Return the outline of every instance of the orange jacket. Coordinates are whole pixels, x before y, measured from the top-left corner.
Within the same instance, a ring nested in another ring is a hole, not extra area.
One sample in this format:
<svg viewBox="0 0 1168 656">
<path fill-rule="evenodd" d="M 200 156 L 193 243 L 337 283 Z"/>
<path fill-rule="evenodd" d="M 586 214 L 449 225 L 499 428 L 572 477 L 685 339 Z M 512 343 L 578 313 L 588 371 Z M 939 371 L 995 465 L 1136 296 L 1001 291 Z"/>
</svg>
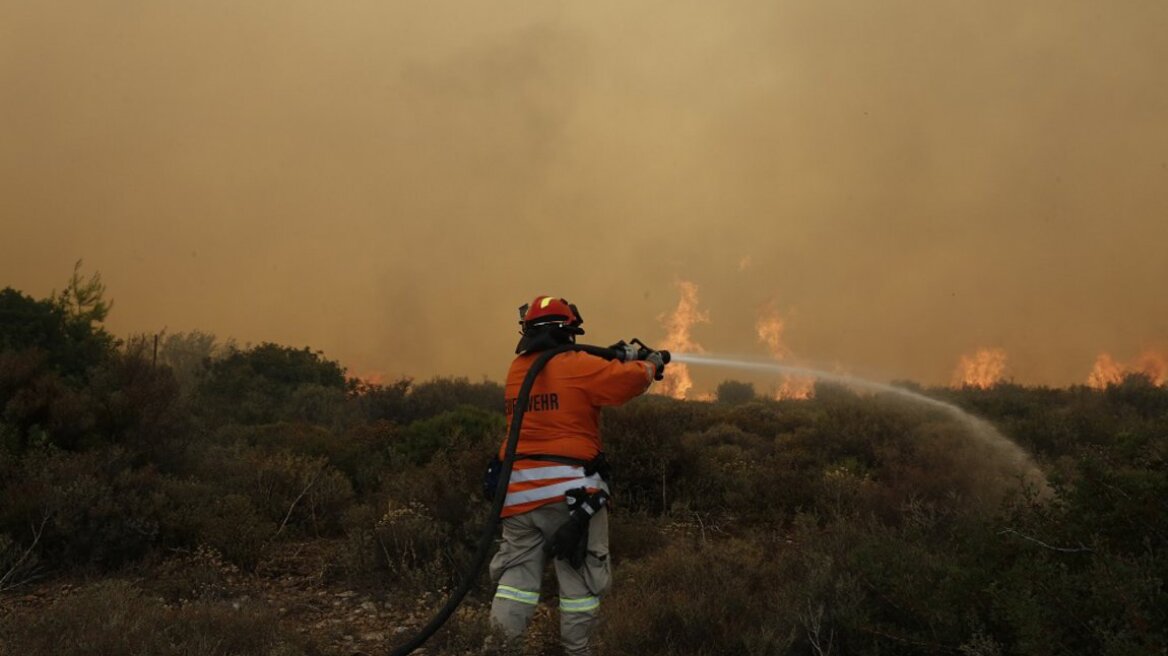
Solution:
<svg viewBox="0 0 1168 656">
<path fill-rule="evenodd" d="M 535 380 L 523 418 L 516 455 L 533 454 L 553 455 L 588 461 L 597 456 L 602 449 L 599 428 L 600 407 L 622 404 L 646 391 L 653 379 L 654 367 L 644 361 L 625 362 L 611 361 L 582 352 L 567 352 L 551 357 Z M 507 497 L 501 516 L 505 517 L 529 511 L 540 506 L 564 500 L 564 491 L 574 488 L 607 489 L 597 476 L 585 477 L 583 468 L 539 460 L 517 459 L 514 464 Z M 537 354 L 524 354 L 513 361 L 507 376 L 505 396 L 508 431 L 521 384 Z M 502 459 L 505 441 L 499 452 Z"/>
</svg>

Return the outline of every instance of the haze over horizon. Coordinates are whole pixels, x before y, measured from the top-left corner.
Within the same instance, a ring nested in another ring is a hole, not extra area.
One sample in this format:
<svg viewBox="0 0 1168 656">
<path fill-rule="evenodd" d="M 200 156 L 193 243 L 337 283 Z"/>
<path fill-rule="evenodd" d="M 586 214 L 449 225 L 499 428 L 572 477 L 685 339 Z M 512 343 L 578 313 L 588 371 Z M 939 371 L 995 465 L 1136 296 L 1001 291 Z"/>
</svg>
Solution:
<svg viewBox="0 0 1168 656">
<path fill-rule="evenodd" d="M 637 336 L 654 345 L 666 335 L 659 318 L 677 307 L 680 281 L 692 281 L 709 322 L 692 325 L 693 339 L 710 352 L 767 354 L 755 325 L 769 311 L 782 316 L 784 346 L 798 361 L 881 377 L 946 385 L 960 357 L 987 346 L 1008 353 L 1005 376 L 1026 384 L 1082 384 L 1102 351 L 1125 361 L 1168 344 L 1168 29 L 1168 4 L 1142 1 L 843 2 L 838 0 L 615 3 L 351 3 L 142 0 L 27 2 L 0 0 L 0 283 L 40 298 L 64 285 L 76 260 L 101 273 L 115 306 L 106 324 L 112 333 L 201 330 L 245 343 L 268 341 L 320 350 L 360 374 L 503 378 L 517 338 L 516 307 L 539 294 L 559 294 L 580 305 L 589 344 Z M 697 387 L 707 389 L 730 372 L 694 371 Z"/>
</svg>

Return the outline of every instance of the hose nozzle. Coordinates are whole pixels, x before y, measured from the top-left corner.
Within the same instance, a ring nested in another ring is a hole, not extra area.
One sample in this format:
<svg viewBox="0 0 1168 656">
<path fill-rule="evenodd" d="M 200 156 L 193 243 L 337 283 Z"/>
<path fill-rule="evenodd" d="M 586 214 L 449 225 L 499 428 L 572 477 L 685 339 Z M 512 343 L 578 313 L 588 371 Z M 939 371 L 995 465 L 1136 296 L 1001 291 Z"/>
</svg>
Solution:
<svg viewBox="0 0 1168 656">
<path fill-rule="evenodd" d="M 657 350 L 650 347 L 637 338 L 633 338 L 628 344 L 622 340 L 607 349 L 613 354 L 608 358 L 614 358 L 624 362 L 649 360 L 656 353 L 659 357 L 655 359 L 656 369 L 655 380 L 663 380 L 663 367 L 672 360 L 669 350 Z"/>
<path fill-rule="evenodd" d="M 663 379 L 664 368 L 671 360 L 671 355 L 669 351 L 665 350 L 656 350 L 646 345 L 637 338 L 633 338 L 630 342 L 629 348 L 637 348 L 637 360 L 649 360 L 655 353 L 659 358 L 655 363 L 655 372 L 654 379 L 659 381 Z"/>
</svg>

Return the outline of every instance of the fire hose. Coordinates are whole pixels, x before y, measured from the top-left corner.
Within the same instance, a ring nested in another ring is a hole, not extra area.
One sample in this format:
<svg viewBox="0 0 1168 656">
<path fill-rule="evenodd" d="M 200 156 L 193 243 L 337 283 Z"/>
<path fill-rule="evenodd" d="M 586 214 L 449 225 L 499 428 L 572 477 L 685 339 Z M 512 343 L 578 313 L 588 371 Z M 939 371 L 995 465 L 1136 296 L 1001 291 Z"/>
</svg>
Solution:
<svg viewBox="0 0 1168 656">
<path fill-rule="evenodd" d="M 422 645 L 445 623 L 458 607 L 472 586 L 491 552 L 515 458 L 522 422 L 529 400 L 531 390 L 538 375 L 552 357 L 562 353 L 573 351 L 583 352 L 609 360 L 644 360 L 654 351 L 634 338 L 629 345 L 622 342 L 609 348 L 588 345 L 566 344 L 541 352 L 531 365 L 522 383 L 515 403 L 500 473 L 487 523 L 478 541 L 476 553 L 469 570 L 443 606 L 423 628 L 408 641 L 391 651 L 389 656 L 406 656 Z M 660 351 L 665 364 L 670 361 L 669 351 Z M 657 371 L 657 380 L 661 378 L 661 371 Z"/>
</svg>

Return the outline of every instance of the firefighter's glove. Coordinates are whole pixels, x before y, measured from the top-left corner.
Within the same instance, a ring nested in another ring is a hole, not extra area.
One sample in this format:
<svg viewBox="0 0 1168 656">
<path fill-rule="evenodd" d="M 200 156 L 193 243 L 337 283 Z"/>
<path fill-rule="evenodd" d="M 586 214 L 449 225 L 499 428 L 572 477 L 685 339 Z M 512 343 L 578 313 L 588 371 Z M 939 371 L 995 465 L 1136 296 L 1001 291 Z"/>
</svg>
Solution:
<svg viewBox="0 0 1168 656">
<path fill-rule="evenodd" d="M 590 522 L 595 513 L 606 505 L 608 494 L 602 490 L 589 494 L 584 487 L 566 491 L 565 500 L 570 510 L 569 519 L 558 528 L 550 541 L 545 544 L 545 551 L 558 559 L 567 559 L 572 568 L 577 569 L 583 566 L 587 553 L 588 535 Z"/>
<path fill-rule="evenodd" d="M 654 367 L 655 372 L 654 377 L 655 380 L 659 381 L 663 380 L 665 366 L 668 361 L 665 355 L 660 351 L 653 351 L 643 358 L 645 361 L 651 363 Z"/>
<path fill-rule="evenodd" d="M 617 359 L 623 362 L 627 362 L 639 359 L 638 354 L 639 350 L 637 346 L 628 344 L 623 340 L 608 347 L 608 349 L 616 353 Z"/>
</svg>

